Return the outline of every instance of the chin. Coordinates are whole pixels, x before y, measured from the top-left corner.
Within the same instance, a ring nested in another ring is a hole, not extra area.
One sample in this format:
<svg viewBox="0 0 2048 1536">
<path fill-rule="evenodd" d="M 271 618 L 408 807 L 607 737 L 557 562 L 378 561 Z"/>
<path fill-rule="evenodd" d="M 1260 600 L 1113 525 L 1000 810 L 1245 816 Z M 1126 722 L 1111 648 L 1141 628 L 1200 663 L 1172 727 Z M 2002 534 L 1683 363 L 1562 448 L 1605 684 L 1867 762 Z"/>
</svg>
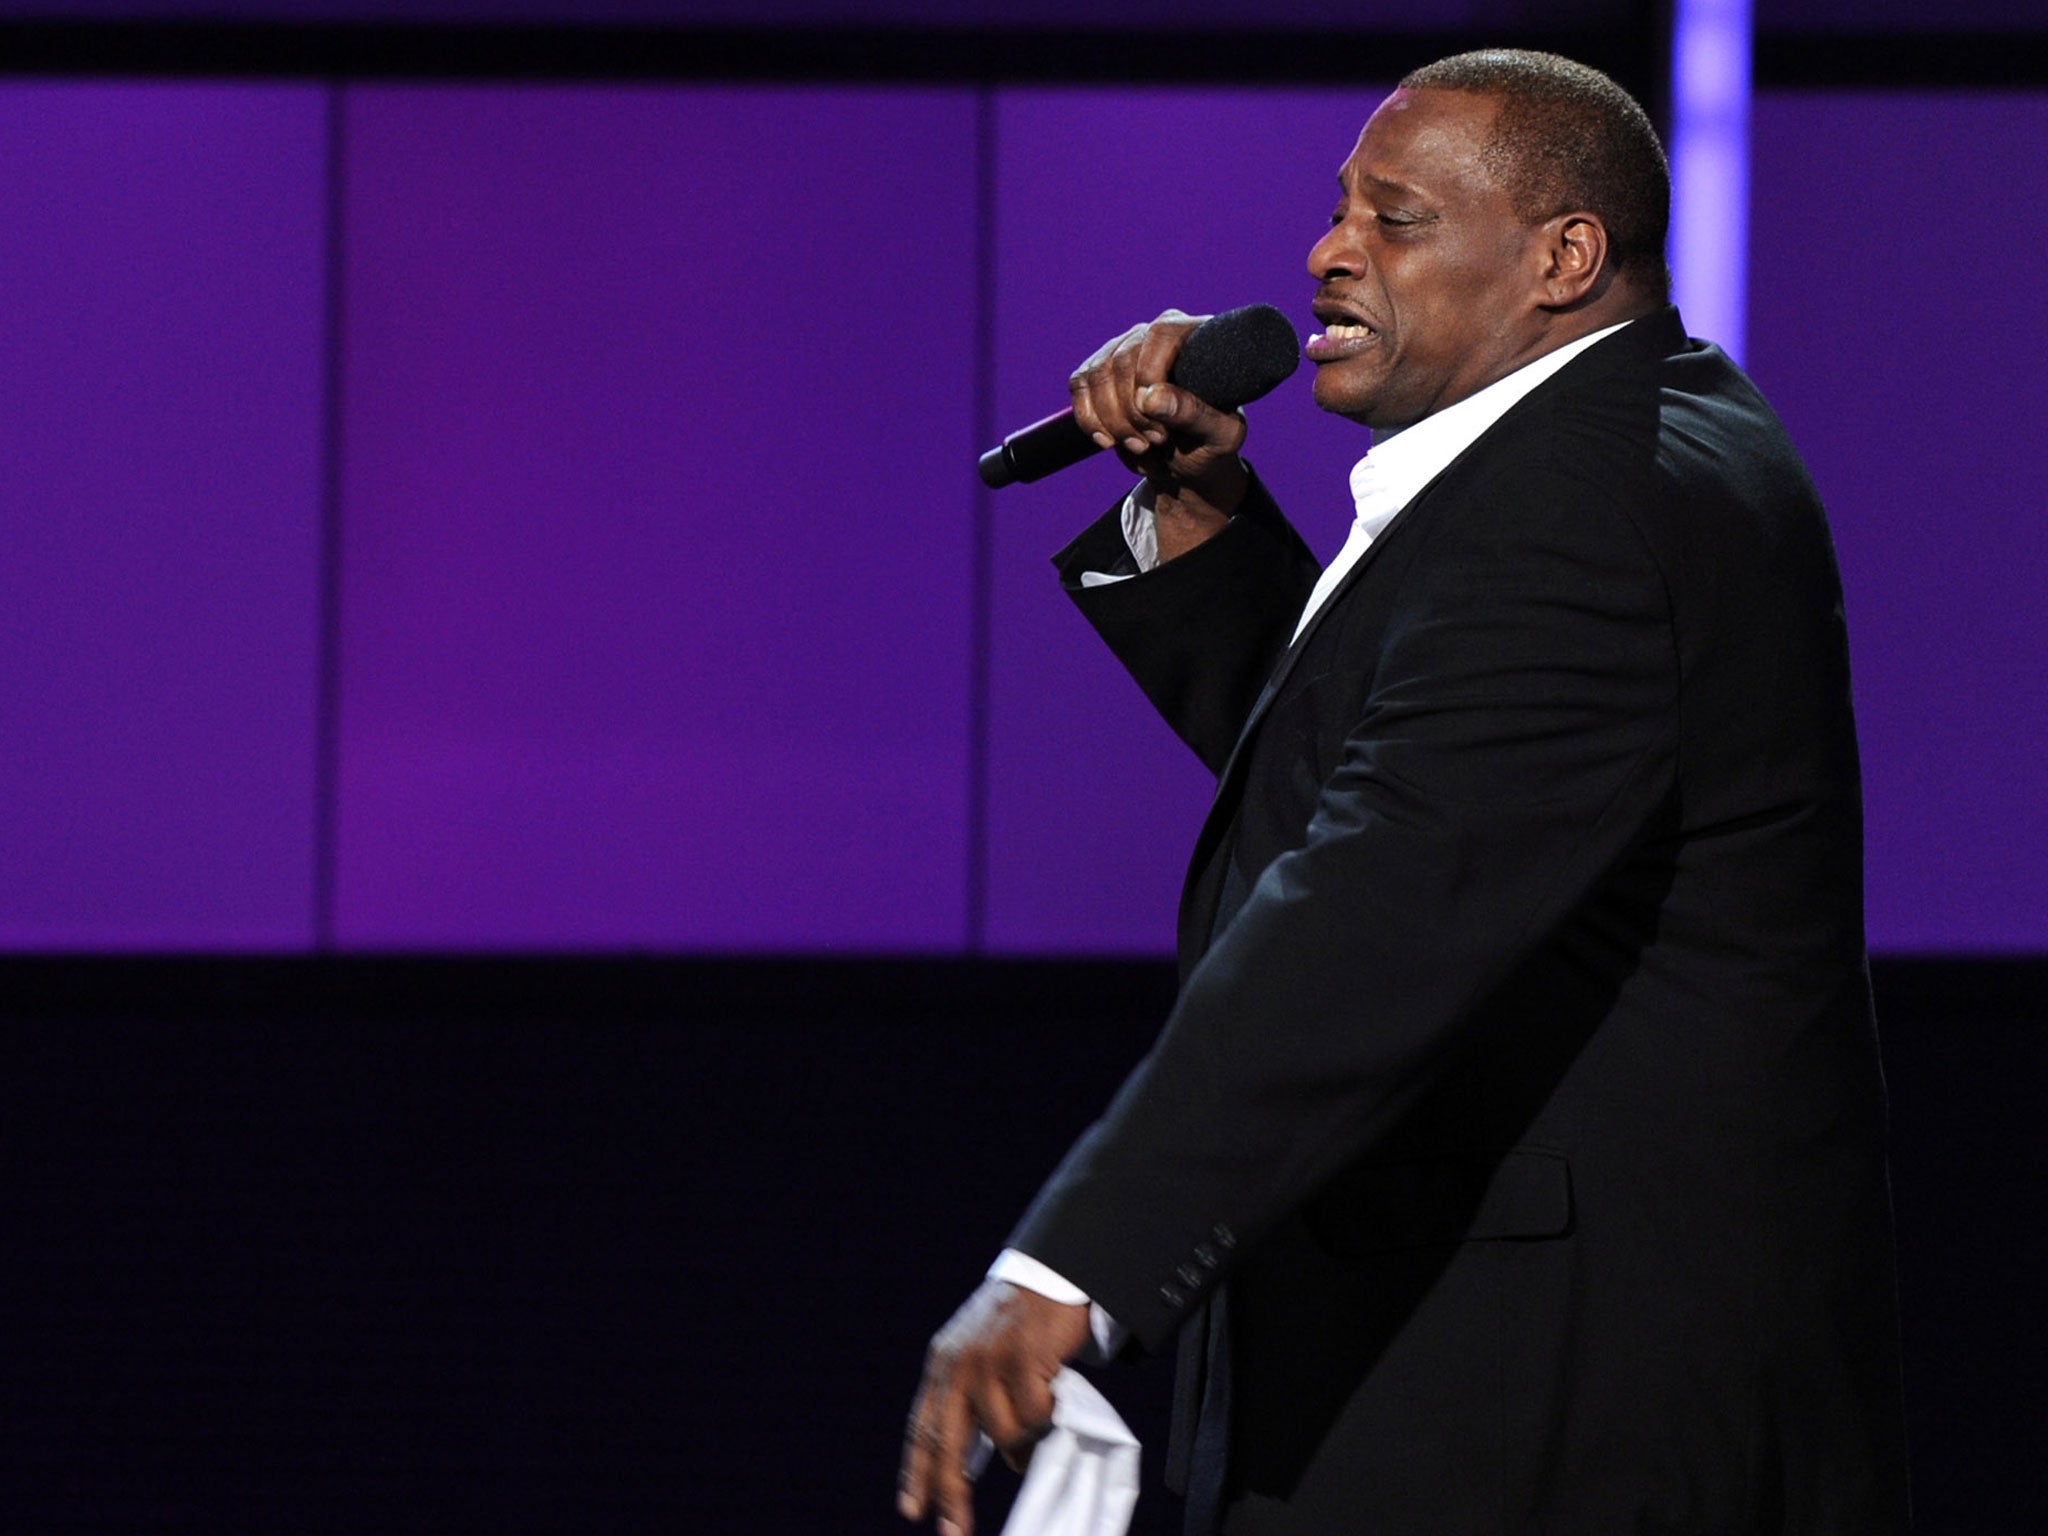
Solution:
<svg viewBox="0 0 2048 1536">
<path fill-rule="evenodd" d="M 1319 370 L 1312 382 L 1312 393 L 1316 404 L 1323 411 L 1355 420 L 1363 420 L 1363 414 L 1371 409 L 1371 399 L 1355 389 L 1347 389 L 1326 370 Z"/>
<path fill-rule="evenodd" d="M 1337 387 L 1334 380 L 1326 387 L 1323 376 L 1319 374 L 1314 382 L 1313 397 L 1318 407 L 1328 413 L 1367 427 L 1373 426 L 1374 402 L 1370 396 Z"/>
</svg>

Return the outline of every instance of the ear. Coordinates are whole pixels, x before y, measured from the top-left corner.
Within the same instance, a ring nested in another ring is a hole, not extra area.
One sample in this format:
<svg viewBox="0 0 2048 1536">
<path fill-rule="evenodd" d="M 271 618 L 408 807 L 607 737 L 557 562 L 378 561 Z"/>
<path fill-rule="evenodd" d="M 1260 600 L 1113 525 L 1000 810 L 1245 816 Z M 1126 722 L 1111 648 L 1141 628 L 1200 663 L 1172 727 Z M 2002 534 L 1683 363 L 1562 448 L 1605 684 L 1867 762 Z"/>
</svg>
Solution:
<svg viewBox="0 0 2048 1536">
<path fill-rule="evenodd" d="M 1607 229 L 1597 215 L 1576 210 L 1547 219 L 1540 230 L 1541 282 L 1546 307 L 1563 310 L 1600 295 L 1612 280 Z"/>
</svg>

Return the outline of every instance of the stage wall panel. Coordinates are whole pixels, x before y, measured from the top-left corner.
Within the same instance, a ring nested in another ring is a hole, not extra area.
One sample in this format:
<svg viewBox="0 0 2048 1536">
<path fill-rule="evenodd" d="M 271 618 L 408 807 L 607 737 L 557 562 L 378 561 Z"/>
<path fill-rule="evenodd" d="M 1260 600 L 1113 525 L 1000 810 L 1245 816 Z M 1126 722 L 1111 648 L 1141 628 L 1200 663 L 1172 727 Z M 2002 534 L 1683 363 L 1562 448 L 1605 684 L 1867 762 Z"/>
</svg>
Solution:
<svg viewBox="0 0 2048 1536">
<path fill-rule="evenodd" d="M 2037 419 L 2048 376 L 2042 353 L 2048 310 L 2037 258 L 2048 235 L 2048 94 L 1767 93 L 1755 107 L 1750 367 L 1799 442 L 1828 505 L 1843 568 L 1866 789 L 1871 944 L 1882 951 L 2020 951 L 2048 947 L 2048 680 L 2040 605 L 2048 558 L 2048 438 Z"/>
<path fill-rule="evenodd" d="M 7 541 L 0 592 L 0 949 L 293 949 L 312 941 L 320 562 L 325 126 L 322 92 L 311 86 L 51 83 L 0 82 L 0 442 Z"/>
<path fill-rule="evenodd" d="M 956 948 L 963 940 L 973 432 L 973 99 L 965 90 L 358 88 L 348 92 L 345 444 L 338 937 L 343 946 L 721 949 Z"/>
</svg>

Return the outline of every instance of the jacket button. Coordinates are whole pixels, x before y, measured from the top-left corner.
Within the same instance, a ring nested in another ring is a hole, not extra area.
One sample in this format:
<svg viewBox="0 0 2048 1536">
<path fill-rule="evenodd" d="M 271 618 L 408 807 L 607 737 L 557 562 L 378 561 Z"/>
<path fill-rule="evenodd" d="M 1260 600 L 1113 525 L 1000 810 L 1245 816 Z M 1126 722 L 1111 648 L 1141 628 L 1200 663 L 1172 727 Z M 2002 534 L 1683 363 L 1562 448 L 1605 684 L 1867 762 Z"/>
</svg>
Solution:
<svg viewBox="0 0 2048 1536">
<path fill-rule="evenodd" d="M 1218 1258 L 1214 1249 L 1207 1244 L 1200 1244 L 1194 1248 L 1193 1255 L 1197 1262 L 1205 1268 L 1214 1269 L 1218 1267 Z"/>
<path fill-rule="evenodd" d="M 1182 1292 L 1170 1285 L 1161 1285 L 1158 1293 L 1163 1301 L 1170 1307 L 1177 1309 L 1185 1305 L 1185 1297 Z"/>
<path fill-rule="evenodd" d="M 1212 1235 L 1218 1247 L 1227 1251 L 1233 1249 L 1236 1245 L 1236 1236 L 1227 1224 L 1219 1222 L 1212 1227 Z"/>
<path fill-rule="evenodd" d="M 1200 1283 L 1201 1275 L 1195 1268 L 1188 1264 L 1182 1264 L 1176 1267 L 1176 1274 L 1184 1285 L 1191 1288 L 1195 1287 Z"/>
</svg>

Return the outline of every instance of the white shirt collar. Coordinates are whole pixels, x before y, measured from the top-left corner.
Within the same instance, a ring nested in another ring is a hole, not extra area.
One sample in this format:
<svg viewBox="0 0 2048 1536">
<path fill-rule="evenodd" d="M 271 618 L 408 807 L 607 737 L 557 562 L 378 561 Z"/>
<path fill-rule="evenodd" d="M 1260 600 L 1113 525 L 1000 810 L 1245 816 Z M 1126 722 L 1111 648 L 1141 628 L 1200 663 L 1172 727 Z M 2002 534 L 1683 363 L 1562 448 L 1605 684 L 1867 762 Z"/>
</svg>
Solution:
<svg viewBox="0 0 2048 1536">
<path fill-rule="evenodd" d="M 1409 501 L 1516 404 L 1582 352 L 1632 322 L 1626 321 L 1588 334 L 1538 358 L 1467 397 L 1375 443 L 1349 474 L 1356 515 L 1345 544 L 1317 580 L 1293 633 L 1297 640 L 1320 608 L 1373 541 Z"/>
<path fill-rule="evenodd" d="M 1496 423 L 1509 409 L 1581 353 L 1629 323 L 1625 321 L 1589 334 L 1539 357 L 1471 395 L 1376 442 L 1349 474 L 1359 531 L 1368 539 L 1377 535 L 1408 501 Z"/>
</svg>

